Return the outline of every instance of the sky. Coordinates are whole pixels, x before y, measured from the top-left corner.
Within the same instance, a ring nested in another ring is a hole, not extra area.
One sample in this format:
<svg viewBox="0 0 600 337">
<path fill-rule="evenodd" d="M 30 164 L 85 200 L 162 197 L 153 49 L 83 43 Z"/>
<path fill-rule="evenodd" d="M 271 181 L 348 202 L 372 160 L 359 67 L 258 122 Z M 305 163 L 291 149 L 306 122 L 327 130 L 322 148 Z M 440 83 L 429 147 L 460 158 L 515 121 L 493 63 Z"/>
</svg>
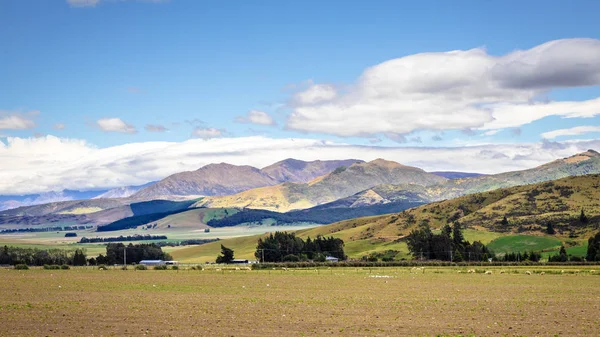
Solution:
<svg viewBox="0 0 600 337">
<path fill-rule="evenodd" d="M 0 194 L 24 194 L 66 189 L 99 189 L 141 184 L 214 162 L 262 167 L 289 157 L 307 160 L 352 158 L 370 160 L 380 157 L 429 170 L 451 170 L 492 173 L 529 168 L 592 148 L 600 151 L 600 26 L 597 21 L 600 5 L 598 1 L 306 1 L 82 0 L 6 0 L 0 2 L 0 178 Z"/>
</svg>

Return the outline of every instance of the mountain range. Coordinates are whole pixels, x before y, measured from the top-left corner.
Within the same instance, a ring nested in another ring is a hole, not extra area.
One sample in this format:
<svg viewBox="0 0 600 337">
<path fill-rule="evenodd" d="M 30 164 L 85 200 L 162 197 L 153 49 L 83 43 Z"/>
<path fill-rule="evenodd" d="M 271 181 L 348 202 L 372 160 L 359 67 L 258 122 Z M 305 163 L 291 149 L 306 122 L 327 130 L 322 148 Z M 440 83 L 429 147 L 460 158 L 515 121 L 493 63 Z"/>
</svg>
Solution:
<svg viewBox="0 0 600 337">
<path fill-rule="evenodd" d="M 470 241 L 480 240 L 486 243 L 496 238 L 518 234 L 527 236 L 527 244 L 532 245 L 535 238 L 554 240 L 557 245 L 561 244 L 560 239 L 566 239 L 571 245 L 584 244 L 575 238 L 587 238 L 597 232 L 600 221 L 600 174 L 592 174 L 583 176 L 569 177 L 551 181 L 499 189 L 487 192 L 472 194 L 449 200 L 434 202 L 397 213 L 356 218 L 294 232 L 299 237 L 331 236 L 344 240 L 346 253 L 352 258 L 358 258 L 377 252 L 389 252 L 408 259 L 408 250 L 404 238 L 414 229 L 423 224 L 427 224 L 434 230 L 438 230 L 444 225 L 457 221 L 467 230 L 465 234 Z M 174 258 L 198 262 L 211 260 L 220 252 L 221 244 L 240 253 L 238 258 L 253 259 L 257 240 L 265 235 L 256 235 L 225 240 L 175 251 Z M 552 224 L 556 234 L 548 235 L 547 230 L 548 224 Z M 583 209 L 588 218 L 581 222 L 580 213 Z"/>
<path fill-rule="evenodd" d="M 227 164 L 212 164 L 195 171 L 176 174 L 145 187 L 129 197 L 120 198 L 133 191 L 126 189 L 103 193 L 102 198 L 56 202 L 7 210 L 0 212 L 0 224 L 37 225 L 47 223 L 66 223 L 105 224 L 137 215 L 133 208 L 144 205 L 145 212 L 163 213 L 170 212 L 174 207 L 165 208 L 159 203 L 146 203 L 151 200 L 164 199 L 181 202 L 177 204 L 176 209 L 205 207 L 212 208 L 235 208 L 243 212 L 237 217 L 243 222 L 245 210 L 258 209 L 280 212 L 297 211 L 296 213 L 277 216 L 285 221 L 302 218 L 312 221 L 319 217 L 327 218 L 325 223 L 344 219 L 344 214 L 355 216 L 374 215 L 395 212 L 422 204 L 506 187 L 536 183 L 571 176 L 600 173 L 600 154 L 593 149 L 567 158 L 559 159 L 532 169 L 491 175 L 482 175 L 451 179 L 413 167 L 381 159 L 365 162 L 355 160 L 302 162 L 298 160 L 288 159 L 260 169 L 247 166 L 238 166 Z M 445 174 L 454 178 L 465 173 Z M 260 217 L 268 217 L 269 213 L 262 213 Z M 257 188 L 250 187 L 263 184 L 268 184 Z M 214 196 L 195 197 L 210 194 Z M 250 217 L 257 218 L 255 213 Z"/>
<path fill-rule="evenodd" d="M 570 157 L 556 160 L 532 169 L 489 175 L 479 175 L 466 178 L 449 179 L 412 167 L 380 159 L 365 163 L 354 164 L 345 170 L 338 170 L 305 184 L 291 183 L 249 190 L 231 196 L 205 198 L 198 202 L 195 206 L 218 207 L 233 207 L 263 209 L 284 212 L 289 210 L 309 208 L 327 203 L 329 208 L 342 207 L 359 207 L 403 201 L 420 202 L 424 203 L 453 198 L 464 195 L 507 187 L 529 184 L 580 175 L 600 173 L 600 154 L 592 149 Z"/>
<path fill-rule="evenodd" d="M 383 184 L 413 184 L 417 186 L 429 186 L 443 182 L 447 179 L 415 167 L 407 166 L 394 162 L 381 159 L 377 159 L 366 163 L 356 163 L 347 167 L 341 167 L 326 175 L 314 179 L 307 183 L 287 183 L 250 190 L 229 196 L 205 198 L 198 202 L 195 206 L 216 207 L 223 207 L 256 208 L 283 212 L 291 210 L 308 208 L 346 197 L 371 187 Z"/>
<path fill-rule="evenodd" d="M 230 195 L 255 188 L 274 185 L 285 182 L 305 182 L 328 173 L 339 167 L 348 166 L 361 161 L 352 159 L 347 160 L 314 161 L 308 162 L 292 159 L 286 159 L 261 169 L 250 166 L 238 166 L 225 163 L 207 165 L 195 171 L 178 173 L 170 176 L 136 193 L 131 197 L 137 200 L 168 199 L 174 196 L 217 196 Z"/>
</svg>

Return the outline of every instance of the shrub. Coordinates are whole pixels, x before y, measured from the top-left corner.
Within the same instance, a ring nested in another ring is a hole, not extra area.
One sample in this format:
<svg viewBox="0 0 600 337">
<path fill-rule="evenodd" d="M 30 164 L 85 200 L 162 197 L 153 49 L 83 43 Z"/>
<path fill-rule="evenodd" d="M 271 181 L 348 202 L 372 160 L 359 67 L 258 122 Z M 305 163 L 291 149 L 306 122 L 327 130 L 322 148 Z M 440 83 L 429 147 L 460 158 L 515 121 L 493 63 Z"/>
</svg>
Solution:
<svg viewBox="0 0 600 337">
<path fill-rule="evenodd" d="M 166 270 L 168 269 L 166 265 L 156 265 L 158 266 L 154 266 L 153 269 L 154 270 Z"/>
<path fill-rule="evenodd" d="M 99 270 L 107 270 L 107 268 L 104 264 L 100 264 L 98 267 Z"/>
<path fill-rule="evenodd" d="M 145 270 L 149 269 L 144 265 L 140 264 L 135 266 L 135 270 Z"/>
<path fill-rule="evenodd" d="M 283 261 L 286 262 L 298 262 L 300 260 L 298 256 L 291 254 L 284 256 Z"/>
<path fill-rule="evenodd" d="M 60 269 L 60 266 L 56 265 L 48 265 L 46 264 L 42 267 L 46 270 L 56 270 Z"/>
<path fill-rule="evenodd" d="M 174 265 L 170 268 L 173 270 L 179 270 L 179 266 L 175 265 Z"/>
<path fill-rule="evenodd" d="M 16 265 L 15 265 L 14 269 L 19 270 L 27 270 L 30 268 L 25 264 L 18 264 Z"/>
<path fill-rule="evenodd" d="M 70 268 L 68 265 L 64 264 L 60 266 L 60 269 L 65 270 L 69 270 Z"/>
</svg>

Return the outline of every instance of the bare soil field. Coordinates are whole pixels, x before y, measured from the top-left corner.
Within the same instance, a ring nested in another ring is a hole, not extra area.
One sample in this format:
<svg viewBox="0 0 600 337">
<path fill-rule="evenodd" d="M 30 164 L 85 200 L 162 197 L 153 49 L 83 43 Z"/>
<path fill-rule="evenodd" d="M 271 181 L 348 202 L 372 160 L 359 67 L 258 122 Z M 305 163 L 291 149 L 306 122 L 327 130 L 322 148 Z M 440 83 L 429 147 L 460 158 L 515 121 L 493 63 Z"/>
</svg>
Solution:
<svg viewBox="0 0 600 337">
<path fill-rule="evenodd" d="M 78 268 L 67 270 L 26 270 L 0 269 L 2 288 L 0 296 L 0 336 L 343 336 L 600 336 L 600 276 L 588 268 L 565 267 L 538 269 L 520 268 L 487 268 L 494 274 L 466 273 L 466 269 L 448 268 L 425 268 L 424 273 L 412 273 L 410 268 L 290 270 L 188 270 L 146 271 L 101 270 Z M 500 269 L 506 269 L 506 273 L 500 274 Z"/>
</svg>

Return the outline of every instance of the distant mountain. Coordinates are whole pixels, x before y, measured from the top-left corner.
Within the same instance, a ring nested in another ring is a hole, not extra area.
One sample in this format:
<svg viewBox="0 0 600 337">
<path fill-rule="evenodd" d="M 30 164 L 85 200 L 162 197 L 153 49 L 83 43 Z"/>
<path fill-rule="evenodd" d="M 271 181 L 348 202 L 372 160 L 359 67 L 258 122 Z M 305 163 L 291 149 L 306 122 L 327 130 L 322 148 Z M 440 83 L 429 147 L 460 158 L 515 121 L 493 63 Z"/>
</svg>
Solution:
<svg viewBox="0 0 600 337">
<path fill-rule="evenodd" d="M 90 199 L 107 192 L 106 190 L 92 191 L 84 191 L 65 190 L 61 191 L 46 192 L 38 194 L 22 195 L 21 196 L 11 195 L 0 196 L 0 211 L 22 207 L 64 201 L 79 200 Z"/>
<path fill-rule="evenodd" d="M 126 198 L 131 196 L 144 188 L 149 187 L 156 182 L 151 182 L 146 184 L 137 186 L 129 186 L 112 189 L 104 193 L 92 198 L 93 199 L 99 199 L 120 198 Z"/>
<path fill-rule="evenodd" d="M 430 173 L 449 179 L 459 179 L 476 177 L 484 175 L 485 174 L 475 173 L 460 172 L 448 171 L 433 171 L 435 172 L 430 172 Z"/>
<path fill-rule="evenodd" d="M 447 180 L 442 177 L 428 173 L 416 167 L 405 166 L 395 162 L 378 159 L 367 163 L 355 163 L 348 167 L 341 167 L 328 174 L 303 184 L 297 183 L 286 183 L 274 186 L 264 187 L 250 190 L 230 196 L 206 198 L 198 202 L 197 206 L 220 207 L 232 207 L 264 209 L 282 212 L 297 209 L 305 209 L 346 197 L 371 187 L 383 184 L 413 184 L 423 186 L 433 185 Z"/>
<path fill-rule="evenodd" d="M 139 200 L 146 200 L 162 198 L 168 198 L 172 196 L 218 196 L 229 195 L 255 188 L 274 185 L 284 182 L 297 181 L 302 182 L 311 180 L 321 175 L 328 173 L 341 166 L 345 166 L 360 161 L 356 160 L 340 160 L 307 162 L 293 159 L 287 159 L 261 169 L 249 166 L 238 166 L 224 163 L 218 164 L 210 164 L 195 171 L 178 173 L 170 176 L 136 193 L 132 197 Z"/>
</svg>

